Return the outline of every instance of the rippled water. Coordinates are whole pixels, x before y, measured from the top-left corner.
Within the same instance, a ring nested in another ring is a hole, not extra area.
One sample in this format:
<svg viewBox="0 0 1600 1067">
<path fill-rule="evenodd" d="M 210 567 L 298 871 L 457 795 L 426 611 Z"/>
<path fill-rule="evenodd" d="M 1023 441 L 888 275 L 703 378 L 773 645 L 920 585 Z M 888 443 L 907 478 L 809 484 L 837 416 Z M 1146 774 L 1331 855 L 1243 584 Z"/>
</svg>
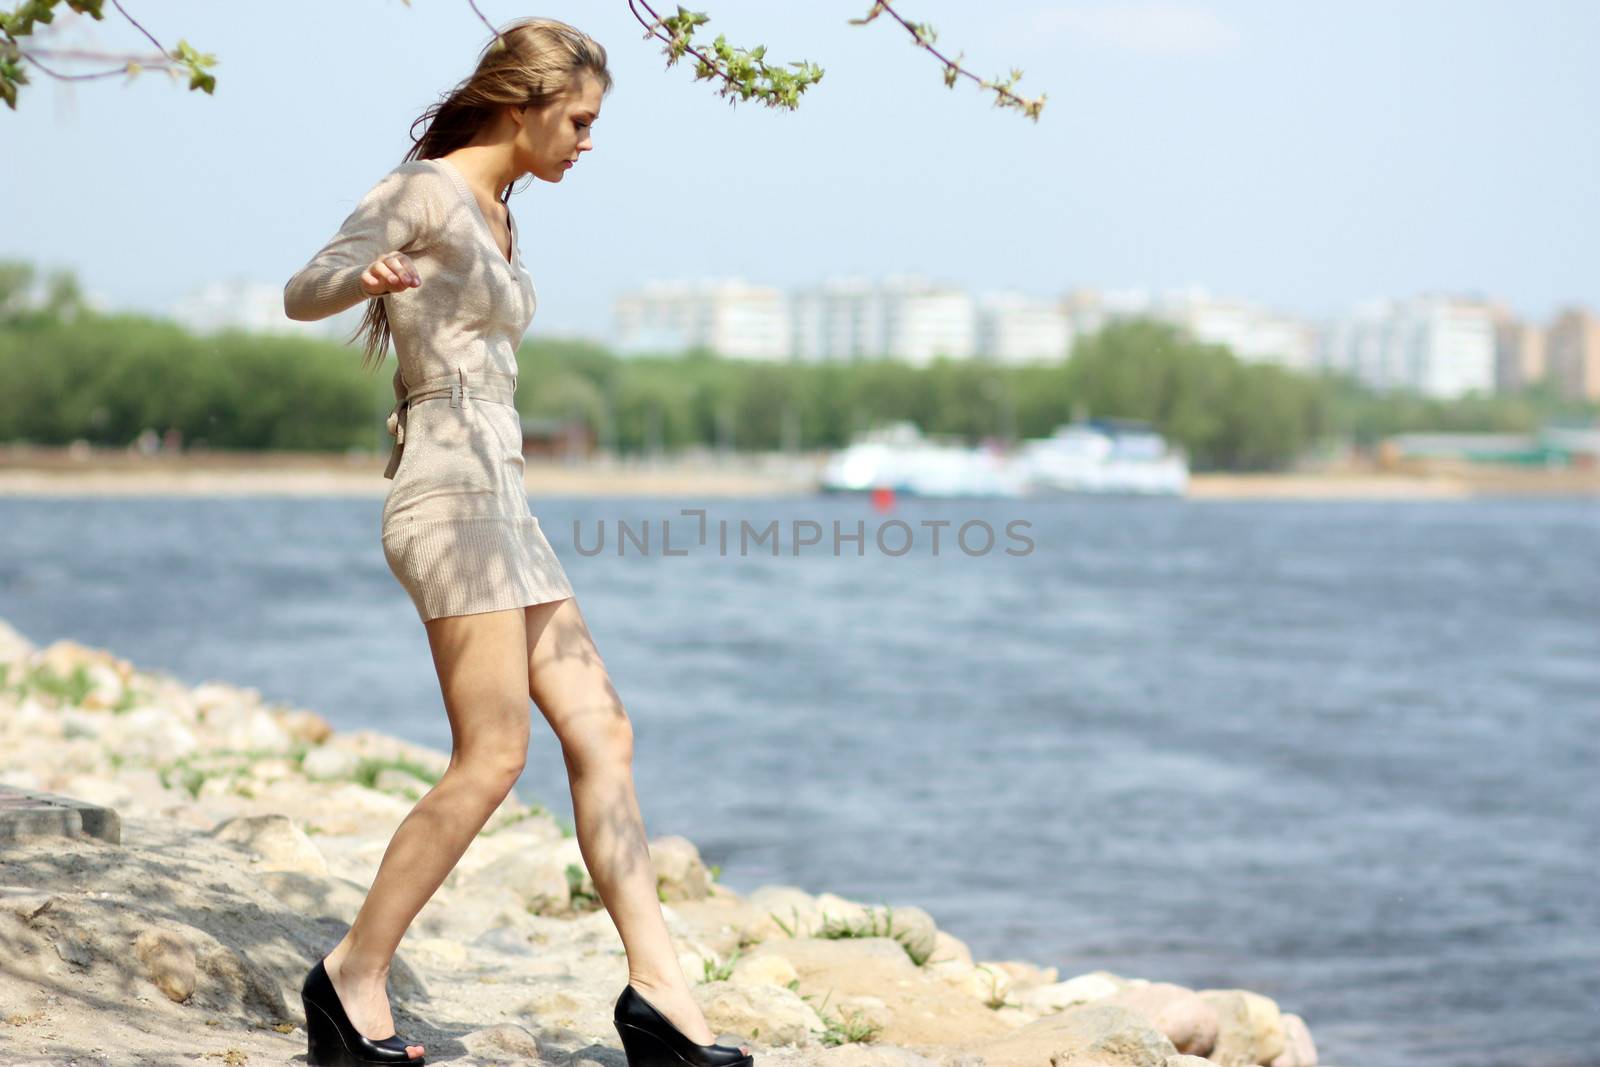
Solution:
<svg viewBox="0 0 1600 1067">
<path fill-rule="evenodd" d="M 649 833 L 688 835 L 737 892 L 775 881 L 877 902 L 921 905 L 983 958 L 1023 958 L 1075 974 L 1097 968 L 1189 985 L 1253 988 L 1307 1019 L 1325 1063 L 1349 1067 L 1573 1067 L 1600 1064 L 1600 510 L 1592 501 L 1313 503 L 1135 500 L 901 501 L 889 517 L 854 498 L 704 503 L 734 527 L 729 553 L 691 543 L 683 500 L 535 500 L 636 728 L 636 775 Z M 340 727 L 376 726 L 442 748 L 449 738 L 424 632 L 378 547 L 379 499 L 0 499 L 0 614 L 38 643 L 68 636 L 190 680 L 225 679 L 320 711 Z M 866 522 L 865 556 L 818 547 L 738 555 L 738 521 Z M 549 731 L 537 730 L 520 794 L 571 816 L 562 758 Z M 1031 553 L 966 555 L 950 543 L 955 525 L 1027 520 Z M 572 542 L 620 519 L 656 527 L 651 553 L 580 555 Z M 919 536 L 909 555 L 885 555 L 872 536 L 887 517 L 904 519 Z M 934 556 L 921 520 L 950 519 Z M 688 555 L 660 554 L 661 519 Z"/>
</svg>

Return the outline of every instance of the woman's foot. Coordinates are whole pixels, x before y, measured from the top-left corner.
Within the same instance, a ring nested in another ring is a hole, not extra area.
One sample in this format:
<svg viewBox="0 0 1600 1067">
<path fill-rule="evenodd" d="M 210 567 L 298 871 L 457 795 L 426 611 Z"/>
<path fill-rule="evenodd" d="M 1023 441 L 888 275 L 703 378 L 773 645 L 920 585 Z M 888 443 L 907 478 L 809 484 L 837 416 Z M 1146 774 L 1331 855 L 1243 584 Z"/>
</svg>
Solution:
<svg viewBox="0 0 1600 1067">
<path fill-rule="evenodd" d="M 659 985 L 636 978 L 630 978 L 629 984 L 691 1041 L 703 1045 L 716 1043 L 716 1034 L 710 1029 L 700 1008 L 687 987 L 680 984 L 671 986 Z M 748 1055 L 750 1051 L 746 1046 L 739 1046 L 741 1052 Z"/>
<path fill-rule="evenodd" d="M 393 1020 L 386 989 L 387 973 L 360 975 L 353 972 L 346 976 L 342 976 L 345 953 L 340 946 L 324 958 L 324 967 L 339 999 L 352 1024 L 360 1034 L 375 1042 L 396 1035 L 396 1026 Z M 406 1045 L 407 1054 L 414 1059 L 425 1055 L 424 1045 Z"/>
</svg>

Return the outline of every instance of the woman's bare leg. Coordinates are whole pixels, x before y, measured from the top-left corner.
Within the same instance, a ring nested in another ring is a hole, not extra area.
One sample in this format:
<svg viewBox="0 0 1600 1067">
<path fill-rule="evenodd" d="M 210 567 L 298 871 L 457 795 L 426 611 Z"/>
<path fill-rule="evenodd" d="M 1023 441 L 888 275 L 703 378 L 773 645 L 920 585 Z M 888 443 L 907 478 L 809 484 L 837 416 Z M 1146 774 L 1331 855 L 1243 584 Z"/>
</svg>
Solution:
<svg viewBox="0 0 1600 1067">
<path fill-rule="evenodd" d="M 453 745 L 449 765 L 442 777 L 417 803 L 393 835 L 365 901 L 345 937 L 326 957 L 325 967 L 356 1030 L 377 1041 L 396 1033 L 385 986 L 391 962 L 403 935 L 516 782 L 525 762 L 530 726 L 526 673 L 526 642 L 524 609 L 516 609 L 434 619 L 425 624 L 452 732 Z M 423 1054 L 422 1045 L 411 1045 L 407 1052 L 414 1058 Z"/>
<path fill-rule="evenodd" d="M 525 607 L 529 693 L 560 740 L 569 778 L 578 846 L 600 897 L 623 939 L 629 966 L 629 982 L 692 1041 L 709 1045 L 716 1037 L 692 995 L 662 913 L 646 833 L 632 778 L 633 729 L 574 598 Z"/>
</svg>

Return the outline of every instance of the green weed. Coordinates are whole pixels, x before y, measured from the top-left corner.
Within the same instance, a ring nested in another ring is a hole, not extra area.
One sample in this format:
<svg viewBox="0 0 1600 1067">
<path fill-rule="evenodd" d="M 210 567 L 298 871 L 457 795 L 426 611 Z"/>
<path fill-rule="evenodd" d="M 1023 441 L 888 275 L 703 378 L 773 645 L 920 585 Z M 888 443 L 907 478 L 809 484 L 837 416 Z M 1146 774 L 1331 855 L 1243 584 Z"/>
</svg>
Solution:
<svg viewBox="0 0 1600 1067">
<path fill-rule="evenodd" d="M 904 927 L 899 934 L 894 932 L 891 908 L 885 905 L 883 909 L 883 923 L 880 929 L 878 911 L 872 907 L 867 908 L 865 921 L 852 924 L 842 920 L 831 920 L 824 911 L 824 924 L 815 936 L 830 939 L 885 937 L 895 939 L 907 953 L 913 963 L 921 968 L 927 961 L 932 951 L 917 951 L 902 938 L 907 932 Z"/>
<path fill-rule="evenodd" d="M 740 957 L 741 953 L 736 951 L 723 964 L 717 964 L 711 959 L 703 959 L 703 982 L 708 982 L 731 979 L 735 961 Z"/>
<path fill-rule="evenodd" d="M 431 786 L 437 783 L 440 775 L 416 761 L 402 757 L 390 758 L 364 757 L 360 761 L 352 775 L 352 780 L 359 784 L 368 788 L 376 788 L 376 779 L 382 771 L 391 769 L 401 771 L 426 782 Z"/>
<path fill-rule="evenodd" d="M 21 695 L 25 695 L 30 688 L 55 699 L 60 703 L 79 706 L 94 687 L 85 666 L 80 664 L 75 667 L 70 675 L 63 677 L 46 664 L 35 667 L 21 683 Z"/>
<path fill-rule="evenodd" d="M 603 905 L 598 896 L 584 887 L 585 872 L 577 863 L 569 863 L 565 869 L 565 874 L 568 884 L 569 894 L 574 906 L 592 910 Z"/>
<path fill-rule="evenodd" d="M 852 1011 L 847 1018 L 827 1014 L 824 1010 L 826 1004 L 832 993 L 831 988 L 821 1003 L 815 1006 L 819 1018 L 823 1021 L 825 1029 L 818 1038 L 826 1046 L 835 1047 L 843 1044 L 870 1041 L 882 1030 L 881 1025 L 871 1021 L 859 1010 Z M 798 978 L 788 982 L 788 987 L 807 1001 L 813 999 L 813 995 L 800 993 Z"/>
<path fill-rule="evenodd" d="M 303 763 L 308 746 L 300 742 L 289 753 L 263 749 L 222 749 L 192 753 L 157 767 L 158 777 L 164 788 L 171 789 L 175 781 L 195 799 L 204 781 L 214 777 L 243 778 L 257 761 L 268 759 L 286 759 L 298 765 Z M 123 761 L 121 754 L 112 754 L 113 766 L 120 767 Z M 254 793 L 241 791 L 241 795 L 253 797 Z"/>
</svg>

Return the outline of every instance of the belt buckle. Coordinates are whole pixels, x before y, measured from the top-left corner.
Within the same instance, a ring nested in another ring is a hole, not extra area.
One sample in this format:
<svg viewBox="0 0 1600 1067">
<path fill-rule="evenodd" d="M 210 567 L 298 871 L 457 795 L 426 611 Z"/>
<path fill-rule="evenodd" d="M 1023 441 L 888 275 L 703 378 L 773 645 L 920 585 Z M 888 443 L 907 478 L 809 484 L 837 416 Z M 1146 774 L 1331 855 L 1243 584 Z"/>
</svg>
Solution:
<svg viewBox="0 0 1600 1067">
<path fill-rule="evenodd" d="M 391 411 L 386 420 L 386 427 L 388 434 L 396 438 L 396 444 L 403 444 L 405 440 L 405 432 L 406 414 L 410 404 L 402 399 Z"/>
</svg>

